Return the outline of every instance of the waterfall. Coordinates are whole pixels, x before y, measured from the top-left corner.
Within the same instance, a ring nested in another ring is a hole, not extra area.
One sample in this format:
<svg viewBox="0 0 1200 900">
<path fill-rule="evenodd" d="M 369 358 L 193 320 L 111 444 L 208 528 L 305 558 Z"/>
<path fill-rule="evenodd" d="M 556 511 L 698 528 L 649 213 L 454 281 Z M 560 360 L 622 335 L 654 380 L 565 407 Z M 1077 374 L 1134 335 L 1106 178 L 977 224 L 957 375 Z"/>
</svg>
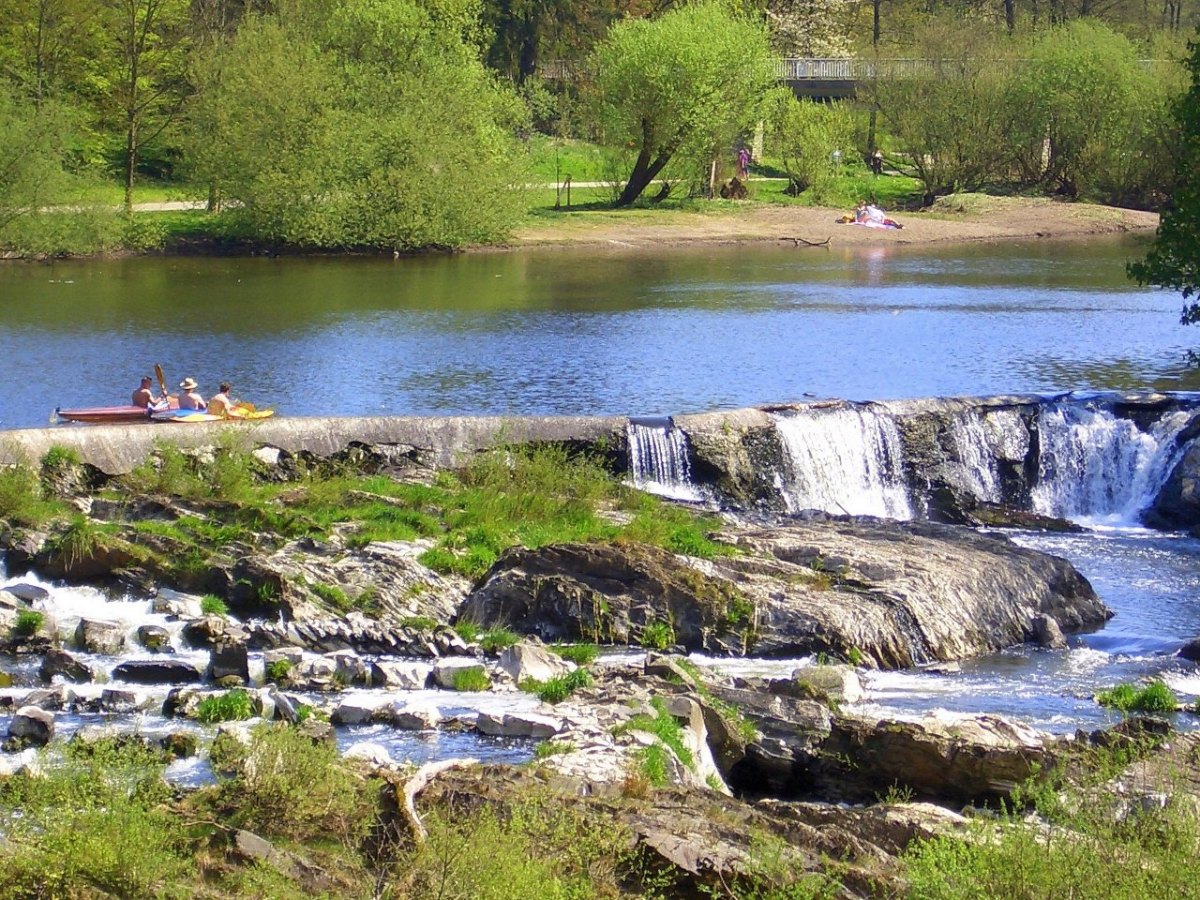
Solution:
<svg viewBox="0 0 1200 900">
<path fill-rule="evenodd" d="M 1029 449 L 1029 435 L 1019 413 L 1014 410 L 991 410 L 984 412 L 970 407 L 951 418 L 947 433 L 955 459 L 959 464 L 963 487 L 981 502 L 1001 503 L 1004 499 L 997 463 L 998 458 L 1022 460 Z"/>
<path fill-rule="evenodd" d="M 627 441 L 629 449 L 629 468 L 634 486 L 641 490 L 678 500 L 698 501 L 704 499 L 697 488 L 691 481 L 687 437 L 669 418 L 659 419 L 630 419 L 627 424 Z"/>
<path fill-rule="evenodd" d="M 781 487 L 788 510 L 817 509 L 836 514 L 871 515 L 901 519 L 911 519 L 912 512 L 902 468 L 902 443 L 896 423 L 890 416 L 868 409 L 850 407 L 807 411 L 796 415 L 772 415 L 788 457 L 789 471 L 782 478 Z"/>
<path fill-rule="evenodd" d="M 1151 503 L 1156 492 L 1168 476 L 1178 454 L 1175 438 L 1191 417 L 1191 412 L 1175 411 L 1162 416 L 1147 433 L 1130 420 L 1117 417 L 1106 409 L 1058 402 L 1041 409 L 1038 426 L 1041 445 L 1038 483 L 1033 491 L 1033 506 L 1038 513 L 1076 519 L 1102 519 L 1112 523 L 1136 522 L 1138 513 Z"/>
</svg>

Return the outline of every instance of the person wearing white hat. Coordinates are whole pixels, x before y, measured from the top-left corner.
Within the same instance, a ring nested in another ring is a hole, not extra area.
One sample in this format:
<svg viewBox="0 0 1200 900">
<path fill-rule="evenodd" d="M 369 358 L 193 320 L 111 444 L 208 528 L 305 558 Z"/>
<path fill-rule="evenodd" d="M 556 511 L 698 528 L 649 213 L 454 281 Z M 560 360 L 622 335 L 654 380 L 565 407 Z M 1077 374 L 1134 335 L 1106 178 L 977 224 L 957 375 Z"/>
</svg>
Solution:
<svg viewBox="0 0 1200 900">
<path fill-rule="evenodd" d="M 198 385 L 194 378 L 188 376 L 178 385 L 183 392 L 179 398 L 179 409 L 204 411 L 207 407 L 205 400 L 197 389 Z"/>
</svg>

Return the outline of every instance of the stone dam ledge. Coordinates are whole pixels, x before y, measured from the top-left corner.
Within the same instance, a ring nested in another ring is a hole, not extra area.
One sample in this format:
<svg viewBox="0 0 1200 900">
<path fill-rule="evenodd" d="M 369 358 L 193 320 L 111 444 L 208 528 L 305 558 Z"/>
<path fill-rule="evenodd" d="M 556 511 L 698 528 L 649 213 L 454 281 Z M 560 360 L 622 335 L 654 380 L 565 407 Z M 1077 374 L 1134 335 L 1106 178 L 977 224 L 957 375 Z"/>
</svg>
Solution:
<svg viewBox="0 0 1200 900">
<path fill-rule="evenodd" d="M 226 439 L 321 457 L 337 454 L 355 445 L 396 446 L 411 449 L 432 465 L 453 465 L 461 455 L 506 444 L 557 442 L 593 445 L 601 441 L 616 449 L 625 447 L 627 416 L 428 416 L 316 417 L 281 416 L 251 423 L 141 423 L 117 425 L 64 425 L 33 429 L 0 430 L 0 465 L 37 461 L 54 445 L 75 448 L 82 461 L 109 475 L 125 474 L 142 462 L 159 442 L 185 447 L 201 447 Z M 1049 399 L 1032 393 L 983 397 L 932 398 L 855 402 L 836 399 L 818 399 L 672 416 L 670 420 L 692 438 L 712 442 L 772 428 L 772 414 L 850 406 L 882 408 L 898 416 L 934 415 L 966 409 L 1035 408 Z M 1106 395 L 1110 401 L 1151 408 L 1172 402 L 1172 395 L 1152 393 Z"/>
</svg>

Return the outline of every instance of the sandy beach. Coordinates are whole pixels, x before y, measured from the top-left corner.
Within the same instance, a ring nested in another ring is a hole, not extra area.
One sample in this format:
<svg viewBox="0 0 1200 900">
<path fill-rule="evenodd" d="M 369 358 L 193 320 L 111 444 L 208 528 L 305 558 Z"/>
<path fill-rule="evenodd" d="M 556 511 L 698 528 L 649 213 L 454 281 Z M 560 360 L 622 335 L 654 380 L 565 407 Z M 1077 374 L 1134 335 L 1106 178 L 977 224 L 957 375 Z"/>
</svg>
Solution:
<svg viewBox="0 0 1200 900">
<path fill-rule="evenodd" d="M 522 227 L 515 232 L 505 248 L 601 246 L 615 248 L 654 248 L 703 244 L 733 244 L 755 242 L 782 242 L 800 246 L 827 242 L 830 247 L 895 244 L 923 245 L 940 243 L 1076 237 L 1127 232 L 1153 232 L 1160 220 L 1157 213 L 1040 198 L 1009 198 L 970 194 L 941 198 L 929 211 L 889 213 L 905 226 L 899 230 L 882 230 L 837 222 L 849 210 L 794 206 L 748 205 L 745 210 L 675 211 L 664 213 L 643 210 L 564 212 L 535 225 Z"/>
</svg>

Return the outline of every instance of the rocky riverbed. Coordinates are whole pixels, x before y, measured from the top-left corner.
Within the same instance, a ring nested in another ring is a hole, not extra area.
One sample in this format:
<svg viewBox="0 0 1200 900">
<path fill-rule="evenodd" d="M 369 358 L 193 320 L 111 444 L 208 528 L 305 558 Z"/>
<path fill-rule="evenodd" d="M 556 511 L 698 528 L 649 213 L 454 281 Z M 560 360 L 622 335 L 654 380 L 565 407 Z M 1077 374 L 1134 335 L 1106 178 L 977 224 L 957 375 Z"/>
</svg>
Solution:
<svg viewBox="0 0 1200 900">
<path fill-rule="evenodd" d="M 997 803 L 1032 778 L 1076 766 L 1096 748 L 1129 747 L 1130 756 L 1163 752 L 1165 728 L 1144 724 L 1056 738 L 992 716 L 933 716 L 920 721 L 883 721 L 856 713 L 862 671 L 951 663 L 1028 642 L 1055 649 L 1072 633 L 1099 628 L 1111 614 L 1084 577 L 1063 560 L 963 526 L 745 508 L 706 514 L 704 541 L 640 525 L 635 503 L 594 496 L 600 537 L 499 547 L 487 567 L 468 575 L 471 527 L 455 538 L 462 494 L 449 495 L 438 456 L 412 446 L 362 443 L 330 452 L 222 445 L 145 449 L 145 456 L 116 474 L 62 452 L 29 473 L 57 511 L 39 520 L 26 507 L 7 515 L 3 537 L 9 579 L 0 594 L 4 679 L 0 707 L 8 773 L 37 766 L 30 749 L 134 730 L 185 759 L 204 752 L 217 727 L 243 741 L 250 721 L 286 721 L 403 783 L 408 760 L 444 766 L 420 778 L 424 804 L 472 795 L 507 804 L 537 780 L 619 820 L 690 890 L 742 873 L 750 852 L 741 821 L 785 838 L 798 871 L 821 869 L 823 856 L 847 859 L 840 881 L 848 895 L 884 894 L 902 884 L 894 858 L 918 836 L 967 829 L 956 809 Z M 339 509 L 384 520 L 425 516 L 435 537 L 368 540 L 352 515 L 337 520 L 324 496 L 336 486 Z M 737 677 L 687 661 L 692 650 L 713 658 L 776 657 L 799 660 L 787 677 Z M 532 768 L 500 769 L 446 763 L 446 755 L 508 763 L 531 759 L 539 745 L 550 747 Z M 446 753 L 410 753 L 406 735 L 445 739 Z M 756 444 L 747 428 L 728 447 L 734 457 Z M 609 650 L 592 662 L 570 648 L 594 644 Z M 234 470 L 252 487 L 221 489 Z M 877 804 L 891 790 L 917 802 Z M 85 588 L 88 603 L 67 602 Z"/>
</svg>

